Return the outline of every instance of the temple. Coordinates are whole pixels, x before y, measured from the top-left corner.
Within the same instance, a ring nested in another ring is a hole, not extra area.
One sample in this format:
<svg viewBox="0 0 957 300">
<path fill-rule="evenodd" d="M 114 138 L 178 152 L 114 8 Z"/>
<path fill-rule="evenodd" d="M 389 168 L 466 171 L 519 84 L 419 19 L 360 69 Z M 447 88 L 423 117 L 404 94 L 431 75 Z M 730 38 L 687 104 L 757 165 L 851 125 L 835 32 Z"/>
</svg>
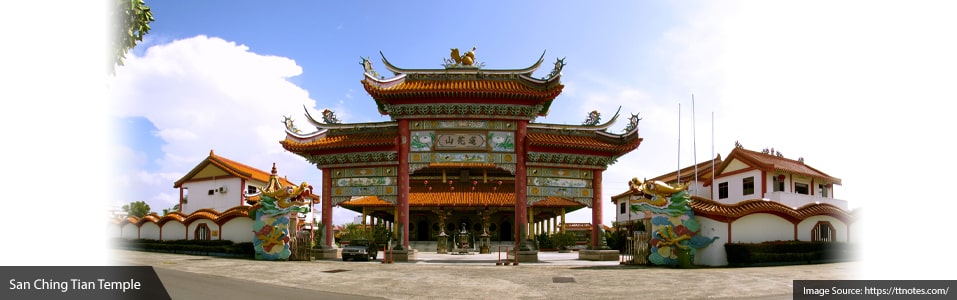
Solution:
<svg viewBox="0 0 957 300">
<path fill-rule="evenodd" d="M 617 134 L 606 130 L 619 118 L 619 112 L 602 124 L 599 112 L 593 111 L 581 125 L 535 123 L 538 117 L 545 116 L 565 85 L 560 82 L 564 59 L 557 59 L 550 73 L 540 79 L 531 76 L 544 62 L 544 54 L 529 67 L 518 69 L 483 69 L 484 64 L 475 61 L 472 50 L 460 60 L 447 60 L 443 69 L 407 69 L 396 67 L 382 55 L 382 63 L 394 76 L 387 79 L 374 70 L 370 60 L 363 58 L 364 77 L 360 82 L 377 105 L 379 112 L 390 117 L 391 121 L 368 123 L 344 123 L 327 109 L 317 121 L 307 108 L 306 117 L 316 131 L 305 134 L 287 117 L 285 140 L 280 142 L 285 149 L 303 157 L 321 170 L 322 224 L 332 224 L 332 208 L 336 206 L 362 213 L 363 223 L 369 218 L 388 221 L 393 225 L 402 247 L 408 251 L 410 241 L 434 241 L 443 235 L 464 230 L 481 234 L 498 241 L 513 241 L 516 249 L 535 252 L 534 243 L 527 242 L 535 233 L 561 231 L 565 213 L 587 207 L 592 209 L 591 247 L 598 247 L 601 220 L 602 172 L 621 156 L 637 148 L 642 140 L 638 135 L 638 116 L 632 115 L 624 132 Z M 324 245 L 332 248 L 332 226 L 325 226 Z M 459 54 L 453 49 L 453 59 Z"/>
</svg>

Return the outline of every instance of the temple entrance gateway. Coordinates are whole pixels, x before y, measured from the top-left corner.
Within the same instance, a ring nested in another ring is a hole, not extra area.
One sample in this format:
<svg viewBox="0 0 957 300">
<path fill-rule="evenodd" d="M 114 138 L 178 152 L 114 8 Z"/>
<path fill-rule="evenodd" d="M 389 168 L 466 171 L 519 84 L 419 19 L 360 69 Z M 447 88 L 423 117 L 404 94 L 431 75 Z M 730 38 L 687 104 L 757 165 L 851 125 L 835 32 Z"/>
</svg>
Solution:
<svg viewBox="0 0 957 300">
<path fill-rule="evenodd" d="M 566 213 L 587 207 L 593 210 L 592 242 L 596 248 L 601 220 L 601 173 L 616 159 L 638 147 L 637 116 L 633 114 L 622 134 L 609 133 L 608 128 L 618 119 L 618 112 L 605 123 L 600 123 L 599 112 L 590 112 L 582 126 L 535 123 L 537 117 L 546 115 L 551 104 L 564 88 L 560 81 L 564 60 L 559 58 L 547 76 L 536 78 L 531 75 L 544 62 L 544 54 L 531 67 L 519 69 L 484 69 L 484 63 L 475 61 L 468 65 L 450 60 L 443 69 L 405 69 L 394 66 L 382 55 L 382 62 L 395 77 L 383 78 L 375 71 L 370 60 L 363 58 L 364 78 L 362 85 L 376 103 L 380 113 L 390 116 L 390 121 L 367 123 L 343 123 L 329 109 L 322 112 L 320 122 L 307 109 L 306 118 L 318 131 L 303 134 L 287 117 L 286 139 L 281 142 L 284 148 L 311 161 L 322 173 L 323 224 L 331 224 L 331 208 L 337 205 L 363 214 L 363 223 L 371 215 L 391 223 L 403 250 L 415 257 L 409 241 L 440 241 L 443 236 L 454 241 L 464 229 L 472 247 L 480 237 L 492 241 L 512 241 L 511 247 L 520 249 L 520 260 L 538 260 L 533 239 L 535 235 L 560 231 Z M 327 226 L 322 247 L 332 247 L 331 226 Z M 401 252 L 395 260 L 403 260 Z"/>
</svg>

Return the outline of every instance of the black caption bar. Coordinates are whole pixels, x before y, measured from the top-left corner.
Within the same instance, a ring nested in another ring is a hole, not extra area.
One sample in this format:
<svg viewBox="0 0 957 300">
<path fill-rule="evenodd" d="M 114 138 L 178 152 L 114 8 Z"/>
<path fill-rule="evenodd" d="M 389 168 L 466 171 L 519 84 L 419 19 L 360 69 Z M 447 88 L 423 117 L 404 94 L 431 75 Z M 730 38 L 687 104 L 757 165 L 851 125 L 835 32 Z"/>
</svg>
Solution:
<svg viewBox="0 0 957 300">
<path fill-rule="evenodd" d="M 954 295 L 950 295 L 951 287 L 957 287 L 957 280 L 793 280 L 793 299 L 954 299 Z"/>
<path fill-rule="evenodd" d="M 4 266 L 0 268 L 0 278 L 4 287 L 0 289 L 0 299 L 163 299 L 168 300 L 170 297 L 152 267 L 148 266 Z"/>
</svg>

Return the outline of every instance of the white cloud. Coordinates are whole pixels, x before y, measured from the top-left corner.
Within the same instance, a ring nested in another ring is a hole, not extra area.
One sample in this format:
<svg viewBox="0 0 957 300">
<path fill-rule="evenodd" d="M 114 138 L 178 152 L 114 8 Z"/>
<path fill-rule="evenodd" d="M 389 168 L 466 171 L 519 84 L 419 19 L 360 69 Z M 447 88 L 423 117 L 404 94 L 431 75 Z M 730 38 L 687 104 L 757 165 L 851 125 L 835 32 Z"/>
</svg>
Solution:
<svg viewBox="0 0 957 300">
<path fill-rule="evenodd" d="M 922 219 L 920 228 L 944 228 L 948 225 L 939 218 L 908 209 L 923 205 L 933 206 L 935 211 L 951 211 L 956 207 L 950 202 L 926 198 L 922 201 L 895 193 L 889 186 L 926 181 L 919 178 L 942 178 L 937 170 L 949 170 L 952 161 L 935 150 L 948 148 L 938 135 L 943 128 L 952 128 L 947 121 L 953 109 L 952 83 L 957 81 L 957 64 L 955 32 L 954 5 L 943 2 L 921 2 L 905 5 L 868 1 L 814 3 L 774 1 L 715 5 L 690 16 L 687 25 L 671 30 L 661 44 L 663 57 L 674 60 L 668 73 L 673 80 L 691 89 L 715 111 L 717 150 L 726 154 L 735 139 L 751 149 L 774 147 L 790 158 L 803 156 L 808 164 L 843 180 L 844 184 L 835 193 L 838 198 L 849 200 L 852 207 L 864 207 L 866 229 L 865 260 L 880 259 L 879 269 L 864 270 L 869 278 L 901 278 L 908 266 L 884 260 L 901 249 L 893 237 L 908 236 L 913 239 L 935 239 L 931 231 L 911 231 L 912 226 L 900 226 L 909 217 Z"/>
<path fill-rule="evenodd" d="M 144 200 L 156 209 L 170 207 L 178 201 L 178 192 L 171 186 L 208 155 L 212 148 L 217 154 L 266 171 L 276 162 L 280 173 L 295 181 L 308 181 L 318 188 L 320 178 L 318 170 L 299 157 L 282 150 L 278 142 L 286 137 L 281 119 L 284 115 L 301 116 L 302 106 L 315 107 L 315 101 L 309 98 L 308 92 L 289 82 L 290 78 L 302 74 L 302 69 L 291 59 L 254 53 L 248 47 L 214 37 L 197 36 L 150 47 L 140 56 L 131 56 L 124 67 L 119 68 L 115 78 L 110 84 L 116 105 L 113 114 L 122 117 L 145 116 L 157 129 L 156 135 L 163 141 L 156 171 L 134 170 L 123 175 L 137 190 L 124 193 L 131 199 L 119 199 L 124 202 Z"/>
</svg>

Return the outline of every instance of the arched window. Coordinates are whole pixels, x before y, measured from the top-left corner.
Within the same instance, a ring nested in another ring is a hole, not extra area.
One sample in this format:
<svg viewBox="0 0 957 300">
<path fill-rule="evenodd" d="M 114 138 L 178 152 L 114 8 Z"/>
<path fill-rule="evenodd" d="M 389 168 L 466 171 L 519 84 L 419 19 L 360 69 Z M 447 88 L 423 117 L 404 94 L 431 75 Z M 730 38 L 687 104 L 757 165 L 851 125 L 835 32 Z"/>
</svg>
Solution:
<svg viewBox="0 0 957 300">
<path fill-rule="evenodd" d="M 210 240 L 210 230 L 208 226 L 204 223 L 202 223 L 197 226 L 194 232 L 194 239 L 197 240 Z"/>
<path fill-rule="evenodd" d="M 832 242 L 834 239 L 835 231 L 833 227 L 829 222 L 825 221 L 821 221 L 816 224 L 812 230 L 812 241 Z"/>
</svg>

